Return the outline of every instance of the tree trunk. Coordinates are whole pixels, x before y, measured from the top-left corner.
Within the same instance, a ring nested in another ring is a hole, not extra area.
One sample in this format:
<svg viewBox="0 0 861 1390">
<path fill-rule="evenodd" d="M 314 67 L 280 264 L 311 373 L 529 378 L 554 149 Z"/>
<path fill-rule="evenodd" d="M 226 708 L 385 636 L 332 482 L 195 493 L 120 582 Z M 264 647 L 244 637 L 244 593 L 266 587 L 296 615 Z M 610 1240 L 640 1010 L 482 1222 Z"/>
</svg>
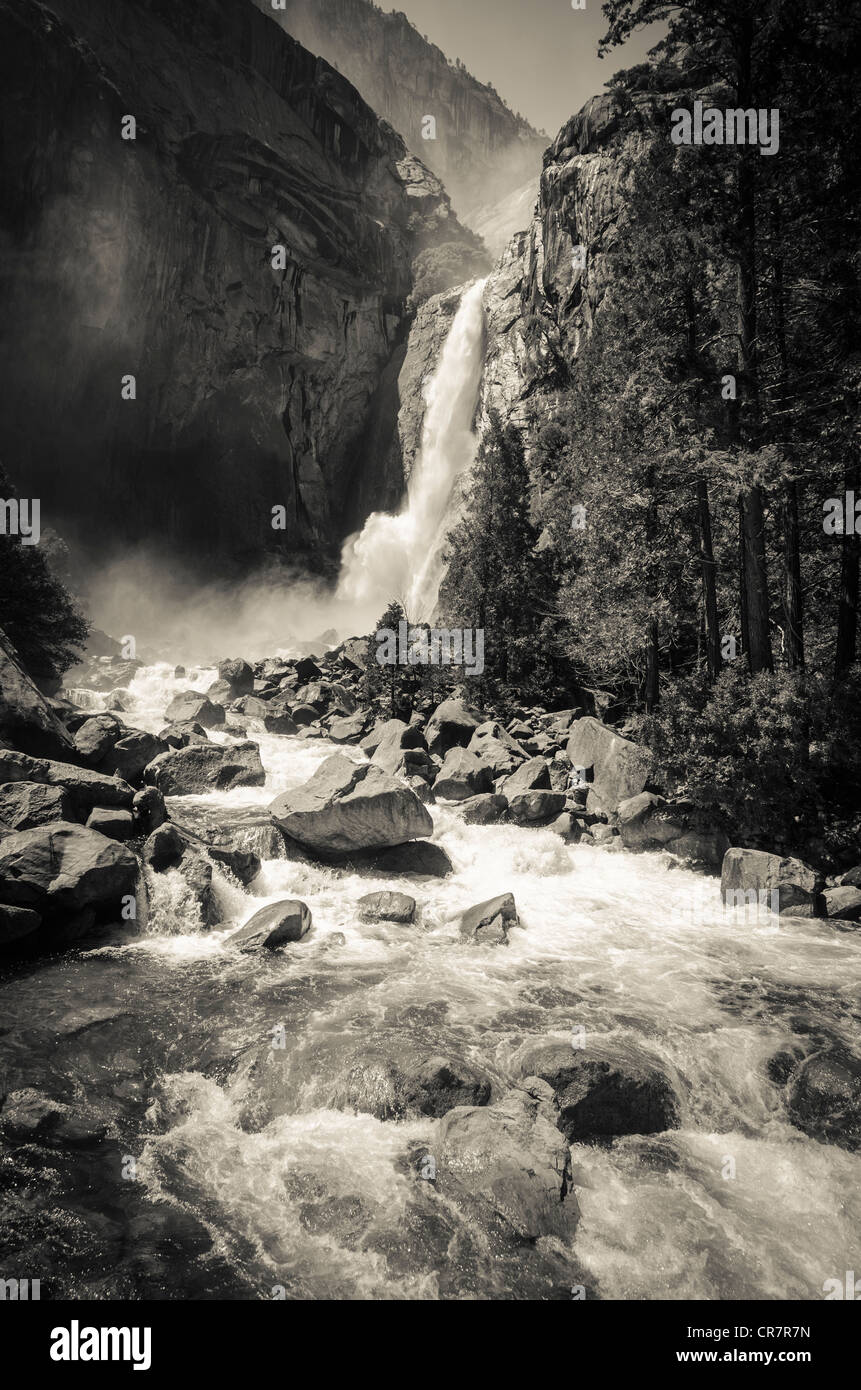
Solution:
<svg viewBox="0 0 861 1390">
<path fill-rule="evenodd" d="M 856 659 L 856 649 L 859 594 L 859 558 L 861 554 L 861 538 L 854 532 L 854 518 L 846 514 L 841 547 L 841 567 L 837 625 L 837 636 L 835 666 L 835 679 L 839 680 Z M 856 463 L 846 468 L 845 489 L 857 495 L 861 490 L 861 470 Z"/>
<path fill-rule="evenodd" d="M 721 647 L 716 590 L 716 569 L 713 548 L 711 521 L 707 482 L 699 478 L 697 485 L 701 550 L 702 583 L 706 629 L 706 653 L 709 681 L 714 682 L 721 668 Z"/>
<path fill-rule="evenodd" d="M 786 654 L 790 669 L 802 670 L 804 666 L 803 619 L 798 516 L 797 486 L 794 480 L 786 484 L 782 504 L 784 550 L 782 600 L 786 637 Z"/>
</svg>

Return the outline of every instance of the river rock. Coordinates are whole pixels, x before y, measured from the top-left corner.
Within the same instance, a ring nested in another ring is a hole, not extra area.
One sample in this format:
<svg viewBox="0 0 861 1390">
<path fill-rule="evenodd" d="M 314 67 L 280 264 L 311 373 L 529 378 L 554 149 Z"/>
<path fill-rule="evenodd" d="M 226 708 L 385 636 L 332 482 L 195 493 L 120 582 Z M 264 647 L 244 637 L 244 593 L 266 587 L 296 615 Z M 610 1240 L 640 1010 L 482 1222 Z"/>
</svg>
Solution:
<svg viewBox="0 0 861 1390">
<path fill-rule="evenodd" d="M 589 790 L 589 809 L 613 812 L 621 802 L 639 794 L 645 789 L 653 764 L 653 758 L 650 750 L 623 737 L 594 717 L 587 716 L 572 723 L 566 751 L 573 767 L 585 769 L 587 779 L 591 784 Z"/>
<path fill-rule="evenodd" d="M 439 845 L 426 841 L 419 840 L 382 849 L 373 853 L 367 862 L 379 876 L 394 875 L 422 876 L 441 878 L 453 872 L 453 865 L 445 850 Z"/>
<path fill-rule="evenodd" d="M 329 724 L 328 731 L 330 739 L 337 743 L 354 744 L 359 742 L 363 735 L 368 716 L 367 711 L 363 709 L 357 709 L 352 715 L 334 717 Z"/>
<path fill-rule="evenodd" d="M 539 1076 L 552 1087 L 558 1107 L 557 1125 L 570 1142 L 589 1142 L 600 1138 L 629 1134 L 652 1134 L 679 1127 L 679 1105 L 674 1089 L 662 1071 L 648 1060 L 633 1056 L 618 1058 L 603 1052 L 596 1055 L 594 1049 L 583 1050 L 562 1044 L 543 1044 L 527 1048 L 521 1059 L 521 1073 Z"/>
<path fill-rule="evenodd" d="M 819 916 L 822 906 L 821 892 L 824 881 L 819 873 L 799 860 L 756 850 L 730 847 L 724 855 L 721 878 L 721 894 L 725 904 L 741 906 L 750 903 L 761 903 L 770 908 L 773 892 L 778 894 L 779 913 L 804 917 Z"/>
<path fill-rule="evenodd" d="M 713 825 L 693 804 L 682 801 L 670 801 L 654 793 L 643 792 L 621 802 L 617 809 L 619 835 L 625 848 L 635 851 L 652 851 L 664 849 L 682 859 L 715 869 L 722 864 L 729 842 L 724 831 Z"/>
<path fill-rule="evenodd" d="M 313 681 L 322 679 L 324 673 L 314 659 L 310 657 L 304 657 L 297 661 L 295 667 L 296 678 L 301 686 Z"/>
<path fill-rule="evenodd" d="M 298 732 L 298 725 L 294 720 L 287 705 L 274 702 L 266 708 L 266 702 L 255 699 L 254 705 L 264 705 L 264 713 L 250 712 L 246 707 L 245 713 L 248 718 L 248 728 L 253 732 L 264 732 L 283 736 L 294 735 Z"/>
<path fill-rule="evenodd" d="M 236 699 L 243 695 L 252 693 L 254 686 L 254 673 L 249 663 L 241 659 L 227 659 L 220 661 L 216 667 L 219 680 L 223 682 L 229 687 L 231 699 Z"/>
<path fill-rule="evenodd" d="M 341 754 L 334 754 L 323 762 L 305 785 L 281 794 L 270 805 L 271 814 L 286 834 L 312 851 L 341 853 L 399 844 L 433 832 L 433 823 L 429 813 L 414 794 L 372 763 L 356 764 Z"/>
<path fill-rule="evenodd" d="M 67 788 L 77 814 L 86 815 L 94 805 L 131 807 L 134 789 L 122 780 L 71 764 L 40 759 L 13 750 L 0 750 L 0 785 L 26 781 Z"/>
<path fill-rule="evenodd" d="M 87 765 L 98 769 L 107 755 L 122 736 L 123 728 L 119 720 L 109 714 L 100 714 L 87 719 L 79 726 L 74 736 L 75 749 L 81 758 Z"/>
<path fill-rule="evenodd" d="M 133 817 L 130 811 L 119 808 L 96 807 L 90 813 L 85 824 L 88 828 L 95 830 L 109 838 L 122 841 L 131 838 L 134 832 Z"/>
<path fill-rule="evenodd" d="M 122 897 L 134 893 L 139 871 L 138 863 L 132 851 L 91 829 L 69 822 L 57 822 L 7 836 L 0 844 L 0 899 L 13 905 L 33 908 L 43 916 L 94 908 L 102 915 L 112 913 L 119 919 Z"/>
<path fill-rule="evenodd" d="M 861 889 L 845 884 L 842 884 L 826 889 L 823 895 L 826 917 L 854 922 L 861 922 Z M 1 802 L 0 804 L 0 817 L 4 814 Z"/>
<path fill-rule="evenodd" d="M 785 1092 L 787 1109 L 794 1124 L 805 1133 L 822 1142 L 833 1143 L 853 1151 L 861 1150 L 861 1061 L 841 1048 L 814 1052 L 801 1062 L 791 1074 Z"/>
<path fill-rule="evenodd" d="M 0 818 L 10 830 L 24 830 L 56 821 L 69 821 L 74 819 L 74 809 L 71 795 L 65 787 L 25 781 L 0 785 Z"/>
<path fill-rule="evenodd" d="M 459 746 L 465 748 L 482 722 L 481 717 L 460 700 L 453 698 L 444 701 L 437 707 L 428 722 L 425 732 L 428 747 L 430 751 L 444 756 L 452 748 Z"/>
<path fill-rule="evenodd" d="M 455 746 L 446 753 L 442 766 L 433 784 L 434 796 L 453 801 L 464 801 L 478 794 L 493 792 L 493 775 L 489 767 L 474 753 L 463 747 Z"/>
<path fill-rule="evenodd" d="M 299 940 L 311 930 L 312 916 L 308 906 L 299 900 L 288 899 L 266 906 L 257 911 L 229 940 L 246 953 L 263 949 L 274 950 L 285 944 Z"/>
<path fill-rule="evenodd" d="M 521 793 L 536 790 L 551 790 L 550 770 L 545 758 L 535 756 L 523 763 L 508 777 L 502 783 L 500 789 L 509 800 Z"/>
<path fill-rule="evenodd" d="M 44 1146 L 74 1147 L 95 1144 L 104 1138 L 108 1128 L 94 1115 L 89 1115 L 85 1109 L 73 1109 L 67 1105 L 47 1098 L 31 1087 L 12 1092 L 7 1096 L 0 1117 L 0 1134 L 7 1142 L 17 1144 L 38 1144 Z"/>
<path fill-rule="evenodd" d="M 134 795 L 132 806 L 133 815 L 135 820 L 136 833 L 140 834 L 149 835 L 167 820 L 167 813 L 163 795 L 153 786 L 143 788 Z"/>
<path fill-rule="evenodd" d="M 415 917 L 416 901 L 411 896 L 393 891 L 382 891 L 365 895 L 358 900 L 359 917 L 362 922 L 389 921 L 400 923 L 412 923 Z"/>
<path fill-rule="evenodd" d="M 509 926 L 520 926 L 513 894 L 507 892 L 470 908 L 460 918 L 460 932 L 462 936 L 482 944 L 507 944 Z"/>
<path fill-rule="evenodd" d="M 117 775 L 130 783 L 137 783 L 148 765 L 158 756 L 168 750 L 169 746 L 166 741 L 150 733 L 135 729 L 125 729 L 120 739 L 116 741 L 103 760 L 103 770 Z"/>
<path fill-rule="evenodd" d="M 209 739 L 202 725 L 194 721 L 176 721 L 164 727 L 157 736 L 170 747 L 184 747 L 193 742 L 198 743 L 208 743 Z"/>
<path fill-rule="evenodd" d="M 26 672 L 14 647 L 4 632 L 0 629 L 0 740 L 36 757 L 63 758 L 72 753 L 73 739 L 51 709 L 46 699 Z"/>
<path fill-rule="evenodd" d="M 446 1054 L 427 1057 L 418 1048 L 391 1038 L 364 1048 L 337 1087 L 332 1099 L 335 1107 L 373 1115 L 380 1120 L 400 1119 L 411 1114 L 439 1117 L 459 1106 L 485 1106 L 490 1099 L 491 1085 L 486 1076 L 462 1058 Z"/>
<path fill-rule="evenodd" d="M 497 793 L 486 793 L 473 796 L 459 803 L 458 810 L 466 824 L 491 824 L 499 822 L 504 816 L 508 808 L 508 802 L 504 795 Z"/>
<path fill-rule="evenodd" d="M 238 786 L 262 786 L 265 781 L 265 772 L 260 758 L 257 744 L 247 741 L 229 745 L 209 744 L 191 744 L 184 748 L 170 750 L 160 755 L 144 770 L 144 782 L 157 788 L 166 796 L 196 794 L 212 790 L 228 791 Z"/>
<path fill-rule="evenodd" d="M 195 722 L 206 728 L 215 728 L 225 722 L 225 711 L 222 706 L 211 701 L 201 692 L 190 690 L 178 694 L 172 699 L 165 713 L 166 723 L 181 722 Z"/>
<path fill-rule="evenodd" d="M 12 946 L 22 939 L 32 935 L 41 927 L 42 917 L 33 909 L 0 904 L 0 949 Z"/>
<path fill-rule="evenodd" d="M 449 1182 L 488 1204 L 522 1239 L 532 1241 L 546 1235 L 570 1240 L 580 1215 L 573 1189 L 570 1153 L 567 1143 L 555 1125 L 550 1087 L 535 1077 L 494 1106 L 455 1108 L 441 1119 L 438 1141 L 438 1186 L 444 1195 Z"/>
<path fill-rule="evenodd" d="M 479 757 L 482 762 L 491 772 L 494 778 L 510 775 L 519 765 L 527 760 L 527 754 L 497 721 L 487 721 L 475 730 L 468 745 L 469 751 Z"/>
<path fill-rule="evenodd" d="M 519 825 L 544 825 L 555 819 L 564 809 L 566 802 L 565 793 L 548 790 L 531 790 L 512 795 L 508 792 L 509 802 L 508 814 L 510 820 Z"/>
</svg>

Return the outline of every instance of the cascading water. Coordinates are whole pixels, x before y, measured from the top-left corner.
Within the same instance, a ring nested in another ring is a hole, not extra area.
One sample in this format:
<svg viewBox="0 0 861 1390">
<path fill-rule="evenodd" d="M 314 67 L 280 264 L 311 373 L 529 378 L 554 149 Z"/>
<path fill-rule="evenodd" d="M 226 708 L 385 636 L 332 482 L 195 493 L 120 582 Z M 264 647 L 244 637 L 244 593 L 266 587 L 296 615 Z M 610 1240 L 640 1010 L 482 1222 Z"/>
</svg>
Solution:
<svg viewBox="0 0 861 1390">
<path fill-rule="evenodd" d="M 484 330 L 483 292 L 486 281 L 478 281 L 464 294 L 441 353 L 440 361 L 428 385 L 420 451 L 410 478 L 404 508 L 396 515 L 373 513 L 362 530 L 345 544 L 336 599 L 356 614 L 355 623 L 366 631 L 390 600 L 400 600 L 411 622 L 426 621 L 433 616 L 443 571 L 442 551 L 447 523 L 447 509 L 456 480 L 473 464 L 477 443 L 472 427 L 483 362 Z"/>
</svg>

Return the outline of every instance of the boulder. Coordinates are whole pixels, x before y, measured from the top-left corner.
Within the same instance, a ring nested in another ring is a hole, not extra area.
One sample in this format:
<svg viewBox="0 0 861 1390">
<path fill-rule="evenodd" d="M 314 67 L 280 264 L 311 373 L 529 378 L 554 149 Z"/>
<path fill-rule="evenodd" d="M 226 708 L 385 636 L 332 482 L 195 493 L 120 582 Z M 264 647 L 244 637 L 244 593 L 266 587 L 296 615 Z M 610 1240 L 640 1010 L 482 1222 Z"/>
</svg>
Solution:
<svg viewBox="0 0 861 1390">
<path fill-rule="evenodd" d="M 368 715 L 366 710 L 358 709 L 351 715 L 334 717 L 328 725 L 329 738 L 333 741 L 339 743 L 358 743 L 363 734 Z"/>
<path fill-rule="evenodd" d="M 35 758 L 13 750 L 0 750 L 0 786 L 25 781 L 66 788 L 70 794 L 76 814 L 84 816 L 96 805 L 130 807 L 134 794 L 133 788 L 122 780 L 71 764 Z"/>
<path fill-rule="evenodd" d="M 133 817 L 130 811 L 119 808 L 112 808 L 96 807 L 90 813 L 87 819 L 86 826 L 109 838 L 122 841 L 131 838 L 134 833 Z"/>
<path fill-rule="evenodd" d="M 551 790 L 550 770 L 545 758 L 536 756 L 521 764 L 501 785 L 501 789 L 509 800 L 521 793 L 536 790 Z"/>
<path fill-rule="evenodd" d="M 508 892 L 476 905 L 462 914 L 460 921 L 460 932 L 462 936 L 482 944 L 507 944 L 509 927 L 520 925 L 513 894 Z"/>
<path fill-rule="evenodd" d="M 123 726 L 112 714 L 99 714 L 86 719 L 78 728 L 74 736 L 75 749 L 82 760 L 90 767 L 99 768 L 103 761 L 123 734 Z"/>
<path fill-rule="evenodd" d="M 311 912 L 305 903 L 295 899 L 288 899 L 262 907 L 230 938 L 231 944 L 236 945 L 245 953 L 264 949 L 273 950 L 287 943 L 298 941 L 309 932 L 312 924 Z"/>
<path fill-rule="evenodd" d="M 428 722 L 425 732 L 428 747 L 430 751 L 444 756 L 452 748 L 457 746 L 466 747 L 481 724 L 481 718 L 460 700 L 453 698 L 444 701 L 437 707 Z"/>
<path fill-rule="evenodd" d="M 0 949 L 12 946 L 19 941 L 37 932 L 41 925 L 42 919 L 38 913 L 32 909 L 0 904 Z"/>
<path fill-rule="evenodd" d="M 527 761 L 527 754 L 522 748 L 507 732 L 502 725 L 494 721 L 487 721 L 475 730 L 468 745 L 469 751 L 478 756 L 495 778 L 509 775 L 522 763 Z"/>
<path fill-rule="evenodd" d="M 486 1076 L 463 1059 L 449 1054 L 426 1056 L 417 1048 L 394 1038 L 363 1047 L 336 1088 L 332 1100 L 336 1108 L 374 1115 L 379 1120 L 400 1119 L 410 1115 L 422 1115 L 437 1118 L 460 1106 L 485 1106 L 490 1099 L 491 1085 Z"/>
<path fill-rule="evenodd" d="M 555 819 L 564 809 L 566 802 L 565 793 L 548 790 L 539 790 L 527 791 L 512 795 L 506 790 L 509 801 L 508 815 L 510 820 L 519 825 L 544 825 Z"/>
<path fill-rule="evenodd" d="M 136 834 L 149 835 L 167 820 L 167 813 L 163 795 L 153 786 L 143 788 L 135 794 L 132 805 Z"/>
<path fill-rule="evenodd" d="M 101 915 L 110 913 L 119 918 L 122 897 L 134 893 L 139 873 L 138 863 L 132 851 L 91 829 L 69 822 L 57 822 L 7 836 L 0 844 L 0 900 L 12 905 L 33 908 L 44 917 L 94 908 Z"/>
<path fill-rule="evenodd" d="M 644 791 L 653 766 L 653 758 L 650 750 L 624 738 L 592 716 L 587 716 L 572 723 L 566 751 L 573 768 L 584 768 L 591 785 L 589 791 L 589 808 L 614 812 L 620 803 Z"/>
<path fill-rule="evenodd" d="M 295 673 L 299 684 L 303 685 L 313 681 L 321 680 L 323 677 L 323 671 L 311 657 L 304 657 L 296 662 Z"/>
<path fill-rule="evenodd" d="M 368 655 L 368 638 L 350 638 L 340 648 L 338 655 L 341 662 L 349 668 L 356 671 L 363 671 L 366 667 Z"/>
<path fill-rule="evenodd" d="M 398 923 L 410 923 L 414 921 L 416 909 L 416 900 L 408 895 L 391 891 L 382 891 L 365 895 L 358 900 L 359 918 L 361 922 L 392 921 Z"/>
<path fill-rule="evenodd" d="M 411 790 L 403 786 L 374 764 L 357 764 L 340 754 L 333 754 L 318 767 L 311 779 L 302 786 L 283 793 L 270 804 L 271 814 L 284 832 L 309 850 L 344 854 L 353 851 L 400 844 L 433 832 L 433 823 L 429 813 Z"/>
<path fill-rule="evenodd" d="M 653 851 L 664 849 L 681 858 L 713 868 L 720 866 L 729 844 L 726 834 L 689 803 L 681 801 L 671 802 L 654 793 L 643 792 L 621 802 L 617 808 L 618 828 L 622 842 L 626 849 L 637 851 Z"/>
<path fill-rule="evenodd" d="M 242 659 L 227 659 L 218 663 L 217 670 L 218 678 L 230 688 L 231 699 L 235 699 L 245 694 L 252 692 L 254 687 L 254 673 L 250 665 Z"/>
<path fill-rule="evenodd" d="M 298 726 L 291 715 L 289 707 L 283 704 L 273 702 L 267 706 L 266 702 L 254 699 L 255 706 L 264 705 L 264 712 L 251 712 L 247 708 L 244 712 L 247 717 L 247 726 L 253 732 L 264 732 L 283 736 L 294 735 L 298 732 Z"/>
<path fill-rule="evenodd" d="M 408 764 L 409 760 L 405 755 L 411 751 L 420 751 L 425 754 L 425 742 L 422 730 L 399 719 L 391 719 L 373 731 L 377 741 L 372 756 L 372 761 L 393 776 Z M 424 756 L 420 761 L 421 765 L 425 765 L 427 760 Z M 361 746 L 369 751 L 365 746 L 366 741 L 362 740 Z"/>
<path fill-rule="evenodd" d="M 861 891 L 858 887 L 842 884 L 825 890 L 823 895 L 825 908 L 825 915 L 829 918 L 840 919 L 844 921 L 861 922 Z M 0 802 L 0 816 L 5 815 Z"/>
<path fill-rule="evenodd" d="M 298 703 L 290 706 L 290 715 L 295 725 L 301 727 L 316 724 L 319 719 L 319 711 L 313 706 L 302 703 Z"/>
<path fill-rule="evenodd" d="M 170 747 L 167 741 L 150 733 L 135 729 L 125 729 L 120 739 L 116 741 L 103 760 L 103 771 L 114 773 L 128 782 L 134 783 L 138 782 L 148 764 Z"/>
<path fill-rule="evenodd" d="M 211 701 L 201 692 L 190 690 L 178 694 L 172 699 L 165 713 L 165 719 L 168 723 L 179 722 L 195 722 L 206 728 L 213 728 L 225 722 L 225 711 L 222 706 Z"/>
<path fill-rule="evenodd" d="M 144 770 L 145 784 L 154 786 L 166 796 L 197 794 L 213 790 L 228 791 L 238 786 L 262 786 L 265 781 L 265 772 L 260 758 L 257 744 L 247 741 L 228 745 L 208 744 L 191 744 L 184 748 L 170 750 L 160 755 Z"/>
<path fill-rule="evenodd" d="M 418 840 L 378 850 L 373 855 L 369 865 L 380 875 L 403 875 L 420 877 L 424 876 L 442 878 L 453 872 L 453 866 L 449 857 L 441 846 L 427 841 Z"/>
<path fill-rule="evenodd" d="M 209 742 L 207 734 L 202 725 L 194 721 L 178 721 L 165 726 L 157 736 L 170 747 L 185 747 L 192 742 L 205 743 Z"/>
<path fill-rule="evenodd" d="M 68 790 L 61 786 L 54 787 L 34 782 L 15 782 L 0 785 L 0 821 L 4 822 L 8 829 L 19 831 L 61 820 L 69 821 L 75 818 L 72 798 Z"/>
<path fill-rule="evenodd" d="M 51 709 L 46 699 L 26 672 L 14 647 L 1 629 L 0 632 L 0 741 L 37 757 L 64 758 L 73 751 L 73 739 Z"/>
<path fill-rule="evenodd" d="M 550 1088 L 535 1077 L 494 1106 L 460 1107 L 451 1110 L 441 1119 L 436 1146 L 438 1186 L 445 1196 L 450 1185 L 489 1205 L 521 1239 L 532 1241 L 547 1235 L 570 1241 L 579 1217 L 579 1208 L 573 1192 L 570 1152 L 567 1143 L 555 1125 Z"/>
<path fill-rule="evenodd" d="M 799 860 L 756 850 L 729 848 L 724 856 L 721 877 L 721 896 L 728 906 L 742 906 L 758 904 L 771 909 L 773 902 L 780 914 L 809 917 L 820 915 L 823 880 L 817 872 Z"/>
<path fill-rule="evenodd" d="M 433 784 L 434 796 L 454 801 L 466 800 L 478 794 L 493 792 L 493 776 L 491 771 L 476 754 L 461 746 L 455 746 L 446 753 L 442 766 Z"/>
<path fill-rule="evenodd" d="M 658 1133 L 679 1126 L 679 1103 L 673 1087 L 663 1072 L 649 1060 L 637 1056 L 615 1057 L 611 1054 L 550 1043 L 528 1048 L 520 1060 L 523 1074 L 540 1076 L 552 1088 L 558 1108 L 557 1125 L 570 1142 L 587 1142 L 617 1135 Z"/>
<path fill-rule="evenodd" d="M 785 1092 L 786 1105 L 793 1123 L 809 1136 L 822 1142 L 832 1143 L 853 1151 L 861 1150 L 861 1060 L 840 1048 L 832 1048 L 813 1053 L 801 1062 L 790 1075 Z"/>
<path fill-rule="evenodd" d="M 508 805 L 506 797 L 497 793 L 483 793 L 459 802 L 459 810 L 466 824 L 489 824 L 496 823 L 501 820 L 507 811 Z"/>
</svg>

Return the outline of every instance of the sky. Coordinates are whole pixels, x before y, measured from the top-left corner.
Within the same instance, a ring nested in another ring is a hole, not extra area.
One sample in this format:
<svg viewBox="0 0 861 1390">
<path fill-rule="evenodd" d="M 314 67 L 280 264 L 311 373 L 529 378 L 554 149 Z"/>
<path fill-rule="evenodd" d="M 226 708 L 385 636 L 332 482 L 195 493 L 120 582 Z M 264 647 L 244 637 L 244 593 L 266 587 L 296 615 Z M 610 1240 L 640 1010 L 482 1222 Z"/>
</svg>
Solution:
<svg viewBox="0 0 861 1390">
<path fill-rule="evenodd" d="M 460 58 L 475 78 L 493 85 L 507 104 L 553 138 L 564 122 L 590 97 L 600 92 L 616 70 L 640 62 L 663 31 L 663 26 L 653 26 L 633 36 L 626 45 L 600 60 L 596 48 L 607 27 L 598 0 L 586 0 L 586 10 L 572 10 L 571 0 L 378 0 L 384 10 L 402 10 L 421 33 L 440 47 L 449 59 Z"/>
</svg>

